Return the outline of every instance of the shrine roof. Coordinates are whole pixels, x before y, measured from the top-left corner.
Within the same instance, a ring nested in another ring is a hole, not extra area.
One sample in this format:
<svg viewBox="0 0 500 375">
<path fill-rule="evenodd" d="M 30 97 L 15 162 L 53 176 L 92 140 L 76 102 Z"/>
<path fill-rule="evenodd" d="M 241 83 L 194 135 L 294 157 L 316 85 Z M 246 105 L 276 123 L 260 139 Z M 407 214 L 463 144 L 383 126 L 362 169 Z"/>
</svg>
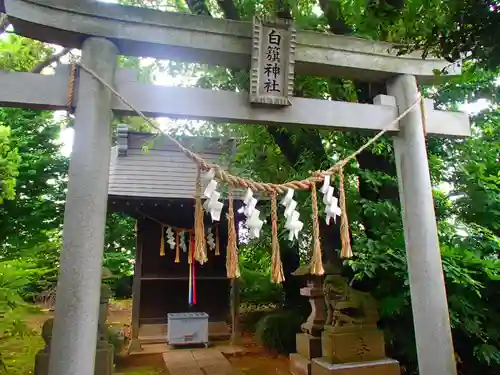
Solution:
<svg viewBox="0 0 500 375">
<path fill-rule="evenodd" d="M 150 133 L 129 131 L 125 125 L 119 125 L 116 133 L 117 143 L 112 149 L 108 194 L 114 198 L 123 197 L 175 199 L 193 199 L 195 195 L 195 187 L 197 172 L 197 164 L 182 153 L 175 144 L 164 135 L 156 136 Z M 209 162 L 216 163 L 224 167 L 228 165 L 231 158 L 234 153 L 235 139 L 202 137 L 183 137 L 179 139 L 183 146 L 195 152 Z M 239 191 L 234 196 L 241 196 L 243 191 Z M 203 189 L 207 182 L 202 182 Z"/>
</svg>

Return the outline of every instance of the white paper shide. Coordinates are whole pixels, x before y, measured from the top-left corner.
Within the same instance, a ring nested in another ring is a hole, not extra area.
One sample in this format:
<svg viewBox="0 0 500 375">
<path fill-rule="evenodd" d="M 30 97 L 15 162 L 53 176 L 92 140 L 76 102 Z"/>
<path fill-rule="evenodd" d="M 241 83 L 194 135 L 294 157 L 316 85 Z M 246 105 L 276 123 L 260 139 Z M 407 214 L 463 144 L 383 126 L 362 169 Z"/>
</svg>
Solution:
<svg viewBox="0 0 500 375">
<path fill-rule="evenodd" d="M 289 232 L 288 240 L 291 241 L 298 238 L 299 233 L 302 229 L 304 224 L 299 219 L 300 213 L 296 210 L 297 202 L 293 199 L 294 193 L 294 189 L 289 188 L 285 196 L 280 203 L 281 205 L 285 207 L 284 215 L 286 219 L 285 227 Z"/>
<path fill-rule="evenodd" d="M 248 188 L 243 201 L 244 205 L 243 210 L 244 215 L 247 217 L 246 224 L 249 229 L 249 235 L 250 239 L 256 238 L 260 238 L 260 232 L 264 222 L 259 218 L 260 212 L 256 207 L 258 201 L 253 195 L 253 191 L 249 188 Z"/>
<path fill-rule="evenodd" d="M 216 191 L 217 186 L 217 182 L 215 179 L 215 169 L 210 169 L 204 177 L 204 181 L 209 181 L 207 186 L 203 194 L 205 198 L 207 198 L 203 205 L 203 207 L 206 211 L 210 213 L 212 221 L 220 221 L 221 214 L 223 206 L 223 203 L 219 201 L 221 194 Z"/>
<path fill-rule="evenodd" d="M 326 215 L 325 220 L 327 225 L 330 225 L 330 221 L 333 217 L 333 219 L 336 224 L 336 217 L 341 215 L 341 210 L 338 204 L 338 198 L 334 196 L 334 188 L 330 184 L 330 175 L 326 175 L 322 186 L 320 192 L 324 194 L 323 199 L 324 204 L 325 202 L 325 209 L 324 211 Z"/>
</svg>

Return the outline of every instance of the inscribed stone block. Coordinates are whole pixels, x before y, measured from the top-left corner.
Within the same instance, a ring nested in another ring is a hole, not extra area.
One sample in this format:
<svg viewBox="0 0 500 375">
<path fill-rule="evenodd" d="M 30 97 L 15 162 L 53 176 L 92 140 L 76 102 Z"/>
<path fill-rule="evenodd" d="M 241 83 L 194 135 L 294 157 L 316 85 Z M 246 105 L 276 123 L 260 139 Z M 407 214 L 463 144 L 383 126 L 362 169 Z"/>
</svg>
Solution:
<svg viewBox="0 0 500 375">
<path fill-rule="evenodd" d="M 385 358 L 385 344 L 383 334 L 380 330 L 371 330 L 365 331 L 361 330 L 357 332 L 335 333 L 324 331 L 322 334 L 322 356 L 332 363 L 343 363 L 367 361 L 379 360 Z"/>
</svg>

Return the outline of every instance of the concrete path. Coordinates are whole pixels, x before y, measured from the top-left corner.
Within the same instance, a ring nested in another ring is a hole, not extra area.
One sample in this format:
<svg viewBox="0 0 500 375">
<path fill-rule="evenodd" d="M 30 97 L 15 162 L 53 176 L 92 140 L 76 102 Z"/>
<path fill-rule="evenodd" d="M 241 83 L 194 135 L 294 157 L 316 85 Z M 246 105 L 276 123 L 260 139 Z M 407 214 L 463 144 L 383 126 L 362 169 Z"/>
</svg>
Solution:
<svg viewBox="0 0 500 375">
<path fill-rule="evenodd" d="M 180 349 L 163 353 L 163 358 L 168 371 L 170 375 L 233 375 L 234 371 L 230 363 L 217 348 L 208 348 L 206 349 L 202 349 L 184 350 Z"/>
</svg>

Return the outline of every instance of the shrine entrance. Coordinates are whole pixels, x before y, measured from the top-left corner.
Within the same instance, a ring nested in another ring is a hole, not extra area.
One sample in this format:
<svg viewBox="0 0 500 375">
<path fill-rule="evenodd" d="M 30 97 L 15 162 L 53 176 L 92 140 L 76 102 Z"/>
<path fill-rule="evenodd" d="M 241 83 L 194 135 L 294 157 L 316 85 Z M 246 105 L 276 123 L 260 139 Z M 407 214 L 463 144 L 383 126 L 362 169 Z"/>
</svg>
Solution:
<svg viewBox="0 0 500 375">
<path fill-rule="evenodd" d="M 81 61 L 75 62 L 79 69 L 60 68 L 54 76 L 25 73 L 0 72 L 0 105 L 52 109 L 67 109 L 68 86 L 72 91 L 70 106 L 75 108 L 75 137 L 70 166 L 55 319 L 49 371 L 50 375 L 91 375 L 94 371 L 104 230 L 110 177 L 112 112 L 145 116 L 166 116 L 251 124 L 286 124 L 290 126 L 318 126 L 341 131 L 362 130 L 376 134 L 365 148 L 385 133 L 393 136 L 408 263 L 419 370 L 421 375 L 455 375 L 456 371 L 424 135 L 465 136 L 471 134 L 466 114 L 434 110 L 432 102 L 421 100 L 417 82 L 432 82 L 435 70 L 447 69 L 450 74 L 460 73 L 458 68 L 438 59 L 423 60 L 419 55 L 395 56 L 389 44 L 296 30 L 289 20 L 255 18 L 253 23 L 204 18 L 176 13 L 171 13 L 92 1 L 34 0 L 0 0 L 0 10 L 8 15 L 17 34 L 83 51 Z M 349 155 L 327 170 L 313 172 L 303 180 L 272 184 L 247 180 L 230 173 L 179 143 L 174 142 L 179 149 L 197 168 L 193 256 L 198 263 L 206 263 L 207 257 L 203 210 L 212 221 L 219 222 L 227 214 L 227 278 L 238 279 L 234 201 L 239 200 L 231 189 L 243 188 L 245 220 L 251 237 L 258 237 L 264 221 L 259 216 L 258 199 L 266 195 L 271 201 L 273 226 L 277 221 L 277 195 L 285 207 L 286 227 L 290 241 L 297 240 L 303 227 L 297 202 L 293 198 L 295 190 L 310 190 L 313 212 L 318 213 L 317 184 L 326 205 L 325 218 L 341 216 L 342 256 L 352 256 L 343 187 L 344 167 L 357 155 Z M 117 54 L 213 64 L 240 69 L 250 69 L 250 93 L 245 93 L 141 84 L 129 71 L 117 68 Z M 372 105 L 293 97 L 293 80 L 295 72 L 386 83 L 388 95 L 375 96 Z M 317 214 L 312 216 L 313 251 L 310 272 L 315 277 L 323 274 Z M 314 359 L 313 375 L 354 368 L 350 362 L 336 367 L 330 362 Z M 372 365 L 397 371 L 393 362 L 376 360 Z M 275 281 L 281 281 L 279 257 L 273 256 Z M 223 186 L 229 186 L 226 206 L 221 194 Z M 276 230 L 273 230 L 272 254 L 276 255 Z M 332 189 L 339 190 L 339 200 L 334 199 Z M 206 198 L 202 209 L 201 194 Z"/>
</svg>

